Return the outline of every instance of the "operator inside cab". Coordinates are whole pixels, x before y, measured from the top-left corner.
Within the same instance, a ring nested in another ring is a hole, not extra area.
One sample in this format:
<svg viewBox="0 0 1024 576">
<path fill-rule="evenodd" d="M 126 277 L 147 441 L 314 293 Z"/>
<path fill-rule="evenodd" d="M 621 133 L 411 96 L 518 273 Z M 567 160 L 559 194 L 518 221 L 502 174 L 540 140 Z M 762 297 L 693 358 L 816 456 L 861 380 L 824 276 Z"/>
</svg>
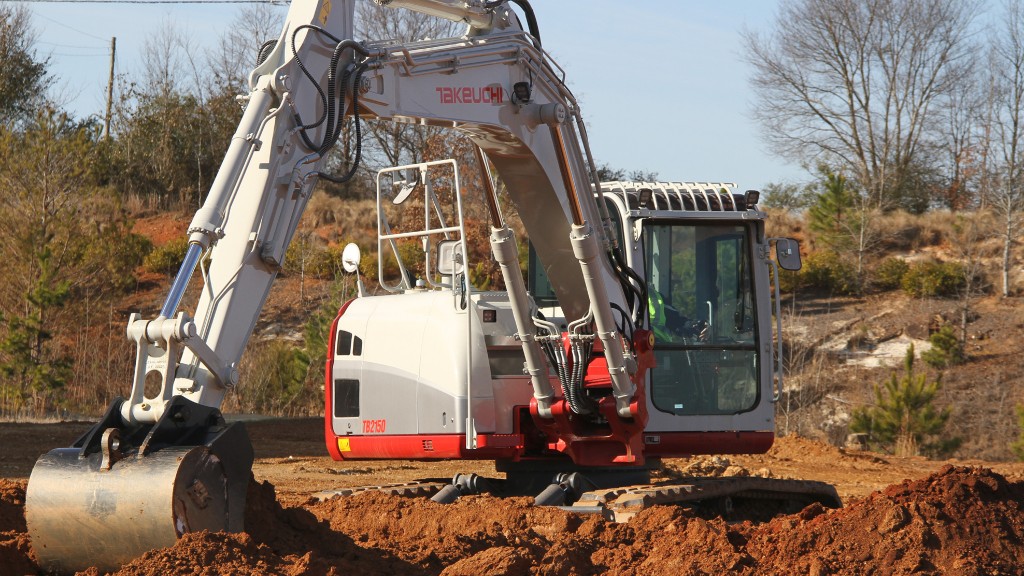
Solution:
<svg viewBox="0 0 1024 576">
<path fill-rule="evenodd" d="M 681 342 L 693 338 L 706 339 L 708 334 L 708 323 L 702 320 L 690 320 L 678 310 L 666 302 L 664 296 L 650 284 L 648 290 L 650 325 L 658 342 Z"/>
</svg>

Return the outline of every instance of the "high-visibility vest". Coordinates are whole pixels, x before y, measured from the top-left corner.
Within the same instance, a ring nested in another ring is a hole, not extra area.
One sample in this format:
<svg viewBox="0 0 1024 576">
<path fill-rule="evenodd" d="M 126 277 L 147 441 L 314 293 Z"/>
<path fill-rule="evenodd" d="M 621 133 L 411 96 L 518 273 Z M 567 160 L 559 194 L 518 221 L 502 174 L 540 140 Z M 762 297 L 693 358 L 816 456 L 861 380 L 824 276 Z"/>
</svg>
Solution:
<svg viewBox="0 0 1024 576">
<path fill-rule="evenodd" d="M 673 338 L 667 327 L 667 318 L 665 312 L 665 305 L 663 296 L 657 290 L 651 289 L 648 291 L 649 301 L 649 312 L 651 328 L 657 339 L 664 341 L 668 341 Z"/>
</svg>

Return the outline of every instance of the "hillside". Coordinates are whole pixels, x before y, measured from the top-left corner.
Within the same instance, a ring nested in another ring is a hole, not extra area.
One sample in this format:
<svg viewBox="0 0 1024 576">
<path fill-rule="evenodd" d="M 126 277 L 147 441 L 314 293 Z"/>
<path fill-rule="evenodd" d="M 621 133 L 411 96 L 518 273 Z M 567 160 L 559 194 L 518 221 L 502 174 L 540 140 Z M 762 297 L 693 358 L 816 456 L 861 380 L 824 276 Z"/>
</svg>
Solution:
<svg viewBox="0 0 1024 576">
<path fill-rule="evenodd" d="M 902 365 L 908 346 L 913 344 L 918 355 L 929 348 L 928 331 L 946 319 L 957 319 L 957 303 L 949 300 L 912 298 L 895 291 L 862 298 L 798 298 L 786 308 L 783 325 L 792 363 L 785 396 L 780 404 L 778 427 L 780 433 L 795 432 L 842 446 L 845 439 L 851 409 L 872 401 L 872 385 L 879 384 Z M 955 455 L 968 458 L 1011 459 L 1008 445 L 1020 434 L 1014 409 L 1024 393 L 1024 363 L 1016 347 L 1024 324 L 1024 305 L 1016 298 L 1005 299 L 989 296 L 976 301 L 973 320 L 968 324 L 967 363 L 944 370 L 938 405 L 954 407 L 947 430 L 950 436 L 959 436 L 964 443 Z M 927 370 L 923 362 L 918 361 L 916 369 Z M 927 368 L 930 379 L 938 373 Z"/>
</svg>

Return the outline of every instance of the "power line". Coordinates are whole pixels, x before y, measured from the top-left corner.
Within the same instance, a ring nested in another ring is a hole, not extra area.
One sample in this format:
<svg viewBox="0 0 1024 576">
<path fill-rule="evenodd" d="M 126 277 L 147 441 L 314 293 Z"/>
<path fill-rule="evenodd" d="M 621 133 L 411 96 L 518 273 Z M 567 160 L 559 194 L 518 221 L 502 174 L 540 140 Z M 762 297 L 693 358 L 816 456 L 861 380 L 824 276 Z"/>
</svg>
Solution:
<svg viewBox="0 0 1024 576">
<path fill-rule="evenodd" d="M 109 53 L 98 53 L 94 54 L 76 53 L 57 53 L 55 52 L 48 54 L 53 56 L 68 57 L 85 57 L 89 58 L 100 57 L 105 57 L 109 56 Z"/>
<path fill-rule="evenodd" d="M 91 50 L 102 49 L 106 53 L 106 47 L 102 45 L 77 45 L 63 44 L 51 42 L 43 41 L 36 41 L 37 44 L 52 46 L 58 48 L 80 49 Z"/>
<path fill-rule="evenodd" d="M 39 17 L 49 21 L 53 23 L 71 30 L 78 33 L 98 40 L 105 41 L 106 39 L 84 31 L 58 21 L 33 11 L 33 17 Z"/>
<path fill-rule="evenodd" d="M 287 5 L 289 0 L 6 0 L 10 2 L 23 3 L 65 3 L 88 4 L 258 4 Z"/>
</svg>

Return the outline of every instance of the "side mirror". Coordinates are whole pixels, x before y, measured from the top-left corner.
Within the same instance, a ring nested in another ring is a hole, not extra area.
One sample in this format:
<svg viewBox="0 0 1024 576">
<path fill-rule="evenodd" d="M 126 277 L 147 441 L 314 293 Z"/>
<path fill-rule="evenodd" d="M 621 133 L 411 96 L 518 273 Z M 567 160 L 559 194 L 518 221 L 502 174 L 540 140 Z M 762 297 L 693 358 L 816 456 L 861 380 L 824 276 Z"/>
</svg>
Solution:
<svg viewBox="0 0 1024 576">
<path fill-rule="evenodd" d="M 396 180 L 393 185 L 398 191 L 396 196 L 392 201 L 394 205 L 399 205 L 406 201 L 419 184 L 421 179 L 419 170 L 411 169 L 406 170 L 405 180 Z"/>
<path fill-rule="evenodd" d="M 799 243 L 795 239 L 789 238 L 778 238 L 775 244 L 776 259 L 780 267 L 785 270 L 794 271 L 800 270 L 802 266 Z"/>
<path fill-rule="evenodd" d="M 361 253 L 359 247 L 354 243 L 349 243 L 344 248 L 342 254 L 342 266 L 345 272 L 351 274 L 355 273 L 356 277 L 357 296 L 362 297 L 367 295 L 364 285 L 358 271 L 361 258 Z"/>
<path fill-rule="evenodd" d="M 342 266 L 344 271 L 351 274 L 357 271 L 361 260 L 361 255 L 359 247 L 354 243 L 349 243 L 344 247 L 342 254 Z"/>
<path fill-rule="evenodd" d="M 441 240 L 437 246 L 437 269 L 439 274 L 450 276 L 462 273 L 464 266 L 462 260 L 461 241 L 457 240 Z"/>
</svg>

